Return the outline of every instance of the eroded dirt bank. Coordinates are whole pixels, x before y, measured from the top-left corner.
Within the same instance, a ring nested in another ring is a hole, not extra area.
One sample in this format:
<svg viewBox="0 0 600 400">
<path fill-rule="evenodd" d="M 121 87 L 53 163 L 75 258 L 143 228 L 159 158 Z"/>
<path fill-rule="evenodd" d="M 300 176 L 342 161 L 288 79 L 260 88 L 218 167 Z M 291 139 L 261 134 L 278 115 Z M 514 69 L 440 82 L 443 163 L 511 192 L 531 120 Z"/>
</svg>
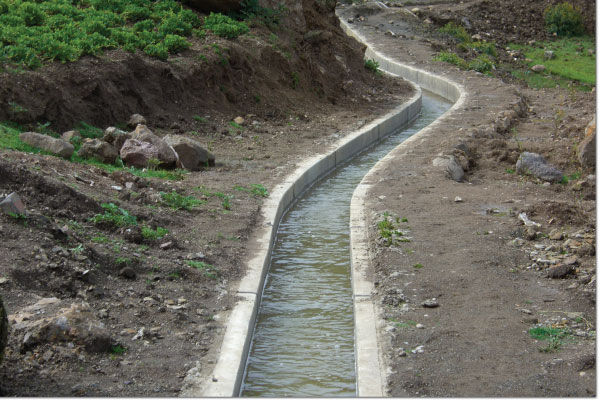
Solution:
<svg viewBox="0 0 600 400">
<path fill-rule="evenodd" d="M 427 6 L 419 19 L 394 6 L 387 10 L 370 3 L 339 9 L 340 18 L 352 18 L 354 26 L 381 52 L 396 60 L 446 76 L 464 87 L 468 95 L 463 106 L 393 160 L 374 172 L 366 183 L 370 186 L 366 206 L 370 238 L 371 276 L 376 287 L 376 301 L 381 317 L 380 342 L 388 370 L 388 395 L 395 396 L 593 396 L 596 392 L 595 353 L 596 282 L 595 235 L 595 168 L 579 164 L 574 148 L 582 139 L 595 111 L 595 94 L 558 89 L 534 90 L 431 61 L 441 45 L 449 46 L 424 19 L 446 21 L 454 4 Z M 515 163 L 522 152 L 538 152 L 566 174 L 580 177 L 566 183 L 551 183 L 515 173 Z M 433 166 L 433 159 L 453 155 L 467 174 L 458 182 L 449 178 L 444 170 Z M 464 2 L 454 16 L 469 19 L 474 27 L 483 25 L 481 4 L 489 6 L 489 2 Z M 530 329 L 558 332 L 554 338 L 531 336 Z M 523 213 L 540 226 L 526 227 L 517 217 Z M 529 38 L 531 26 L 523 28 L 523 40 Z M 512 25 L 509 15 L 504 13 L 505 23 Z M 397 231 L 390 238 L 383 230 Z"/>
</svg>

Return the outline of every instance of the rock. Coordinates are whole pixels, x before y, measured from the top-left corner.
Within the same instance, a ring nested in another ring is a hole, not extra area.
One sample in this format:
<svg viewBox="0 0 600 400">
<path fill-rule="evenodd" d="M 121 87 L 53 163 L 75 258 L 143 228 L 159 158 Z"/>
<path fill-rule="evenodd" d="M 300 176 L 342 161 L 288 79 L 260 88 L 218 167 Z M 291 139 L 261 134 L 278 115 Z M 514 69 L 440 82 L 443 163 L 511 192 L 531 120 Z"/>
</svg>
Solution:
<svg viewBox="0 0 600 400">
<path fill-rule="evenodd" d="M 174 167 L 177 161 L 178 157 L 173 148 L 161 138 L 153 133 L 153 132 L 144 125 L 138 125 L 133 133 L 131 133 L 131 138 L 144 142 L 150 143 L 157 147 L 158 151 L 158 159 L 163 167 Z"/>
<path fill-rule="evenodd" d="M 595 247 L 591 244 L 584 242 L 580 247 L 575 250 L 575 252 L 578 256 L 582 257 L 595 255 Z"/>
<path fill-rule="evenodd" d="M 516 171 L 522 175 L 533 175 L 533 176 L 548 182 L 557 182 L 561 181 L 563 174 L 561 171 L 554 166 L 546 162 L 546 160 L 540 155 L 536 153 L 522 152 L 516 164 Z"/>
<path fill-rule="evenodd" d="M 130 267 L 124 267 L 119 271 L 119 275 L 127 279 L 129 279 L 134 280 L 136 277 L 136 273 L 134 269 Z"/>
<path fill-rule="evenodd" d="M 86 139 L 83 143 L 80 149 L 77 154 L 81 157 L 86 158 L 95 158 L 106 164 L 113 164 L 119 156 L 117 149 L 112 145 L 104 141 L 97 139 Z"/>
<path fill-rule="evenodd" d="M 128 133 L 115 127 L 109 127 L 105 129 L 104 134 L 102 140 L 117 147 L 119 141 L 121 146 L 126 139 L 118 141 L 118 139 L 127 136 L 127 138 L 131 138 Z M 120 150 L 120 148 L 117 149 Z"/>
<path fill-rule="evenodd" d="M 457 196 L 456 196 L 454 200 L 454 202 L 458 203 L 463 202 L 463 199 L 461 197 Z"/>
<path fill-rule="evenodd" d="M 439 307 L 439 304 L 436 298 L 431 298 L 433 299 L 428 299 L 423 302 L 422 305 L 423 307 L 428 308 L 434 308 Z"/>
<path fill-rule="evenodd" d="M 54 298 L 42 299 L 35 304 L 25 308 L 15 315 L 8 316 L 13 322 L 12 327 L 15 333 L 25 331 L 21 347 L 22 352 L 27 351 L 40 344 L 63 342 L 71 342 L 83 346 L 89 352 L 109 352 L 111 344 L 111 339 L 106 328 L 91 311 L 87 303 L 72 304 L 68 305 L 63 301 Z"/>
<path fill-rule="evenodd" d="M 481 35 L 479 34 L 475 34 L 471 36 L 471 39 L 474 41 L 481 41 L 483 39 Z"/>
<path fill-rule="evenodd" d="M 131 115 L 127 123 L 127 126 L 132 129 L 136 128 L 138 124 L 146 125 L 147 123 L 146 119 L 141 115 L 139 114 L 135 114 Z"/>
<path fill-rule="evenodd" d="M 551 60 L 555 58 L 556 57 L 554 52 L 552 51 L 545 51 L 544 54 L 544 60 Z"/>
<path fill-rule="evenodd" d="M 158 247 L 163 250 L 167 250 L 173 247 L 173 243 L 172 241 L 168 241 L 163 243 Z"/>
<path fill-rule="evenodd" d="M 24 132 L 19 135 L 20 140 L 25 143 L 64 158 L 70 158 L 74 151 L 74 146 L 70 143 L 62 139 L 57 139 L 50 136 L 41 134 L 34 132 Z"/>
<path fill-rule="evenodd" d="M 120 150 L 120 154 L 121 158 L 126 165 L 141 168 L 147 168 L 149 160 L 154 159 L 158 159 L 158 148 L 152 144 L 147 142 L 143 142 L 133 139 L 127 139 Z"/>
<path fill-rule="evenodd" d="M 4 350 L 8 342 L 8 327 L 9 327 L 6 310 L 3 303 L 2 297 L 0 295 L 0 364 L 2 363 L 4 354 Z"/>
<path fill-rule="evenodd" d="M 567 275 L 572 274 L 575 270 L 576 269 L 572 266 L 568 265 L 557 265 L 559 266 L 552 267 L 548 269 L 547 275 L 549 278 L 556 279 L 562 279 L 566 277 Z"/>
<path fill-rule="evenodd" d="M 26 211 L 25 207 L 20 197 L 16 192 L 13 192 L 10 194 L 0 202 L 0 210 L 6 214 L 26 215 Z"/>
<path fill-rule="evenodd" d="M 423 325 L 419 323 L 414 326 L 418 329 L 423 329 L 425 328 L 424 325 Z"/>
<path fill-rule="evenodd" d="M 578 159 L 582 166 L 587 167 L 594 167 L 596 164 L 596 120 L 595 115 L 593 119 L 588 125 L 585 130 L 585 136 L 582 142 L 578 145 L 577 150 Z"/>
<path fill-rule="evenodd" d="M 544 65 L 538 64 L 539 65 L 535 65 L 532 67 L 531 68 L 532 71 L 538 73 L 544 72 L 546 68 Z"/>
<path fill-rule="evenodd" d="M 537 232 L 535 226 L 527 226 L 525 230 L 525 238 L 530 241 L 532 241 L 536 239 L 537 237 Z"/>
<path fill-rule="evenodd" d="M 61 138 L 66 141 L 69 142 L 70 142 L 75 139 L 81 139 L 81 135 L 80 135 L 79 131 L 75 130 L 72 130 L 62 133 Z"/>
<path fill-rule="evenodd" d="M 445 172 L 446 176 L 453 180 L 459 182 L 463 180 L 464 174 L 464 170 L 459 164 L 454 156 L 450 155 L 451 156 L 438 157 L 433 160 L 433 166 L 443 170 Z"/>
<path fill-rule="evenodd" d="M 562 240 L 564 237 L 563 233 L 559 230 L 557 229 L 553 229 L 548 236 L 550 240 Z"/>
<path fill-rule="evenodd" d="M 575 256 L 572 256 L 565 258 L 563 261 L 564 264 L 568 266 L 575 266 L 579 265 L 579 259 Z"/>
<path fill-rule="evenodd" d="M 510 244 L 508 245 L 515 247 L 522 247 L 524 244 L 524 240 L 520 238 L 516 238 L 508 243 Z"/>
<path fill-rule="evenodd" d="M 199 170 L 203 167 L 215 165 L 215 156 L 209 151 L 202 147 L 200 143 L 192 139 L 182 136 L 167 135 L 164 139 L 165 142 L 173 148 L 178 155 L 182 167 L 189 170 L 195 171 Z"/>
</svg>

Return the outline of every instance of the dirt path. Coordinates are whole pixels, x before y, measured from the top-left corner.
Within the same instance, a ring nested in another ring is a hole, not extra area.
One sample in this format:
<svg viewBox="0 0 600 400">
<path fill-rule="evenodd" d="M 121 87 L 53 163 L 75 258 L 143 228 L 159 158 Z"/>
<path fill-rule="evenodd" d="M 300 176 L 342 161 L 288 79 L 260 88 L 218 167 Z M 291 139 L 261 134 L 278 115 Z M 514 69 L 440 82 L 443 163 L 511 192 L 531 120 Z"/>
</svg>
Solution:
<svg viewBox="0 0 600 400">
<path fill-rule="evenodd" d="M 568 172 L 578 167 L 565 160 L 572 151 L 565 142 L 577 140 L 594 113 L 593 95 L 576 93 L 571 101 L 566 101 L 569 94 L 559 90 L 534 91 L 502 83 L 498 80 L 431 61 L 434 54 L 428 29 L 412 16 L 393 8 L 386 11 L 367 5 L 341 11 L 342 18 L 354 18 L 355 26 L 381 52 L 392 58 L 445 76 L 464 86 L 469 96 L 461 109 L 372 175 L 366 206 L 370 230 L 372 269 L 382 322 L 379 330 L 388 372 L 388 395 L 397 396 L 592 396 L 596 393 L 595 354 L 595 257 L 580 248 L 588 248 L 582 242 L 595 243 L 595 178 L 590 178 L 592 194 L 581 196 L 572 185 L 546 184 L 510 173 L 521 150 L 539 152 Z M 432 160 L 443 154 L 461 154 L 471 166 L 462 183 L 454 182 L 432 165 Z M 562 263 L 575 254 L 577 271 L 566 279 L 548 279 L 549 266 L 536 259 L 551 259 Z M 378 223 L 387 216 L 410 240 L 388 246 L 380 237 Z M 554 343 L 534 340 L 527 331 L 539 326 L 566 330 L 567 335 Z M 517 217 L 522 211 L 541 225 L 537 239 L 529 240 Z M 553 131 L 552 118 L 558 108 L 571 117 L 571 126 L 558 129 L 565 140 L 547 134 Z M 497 133 L 495 127 L 505 115 L 511 115 L 508 134 Z M 565 235 L 560 241 L 547 238 L 554 228 Z M 580 243 L 579 249 L 568 248 L 567 237 Z M 593 170 L 584 170 L 584 178 Z M 391 29 L 396 35 L 384 34 Z"/>
</svg>

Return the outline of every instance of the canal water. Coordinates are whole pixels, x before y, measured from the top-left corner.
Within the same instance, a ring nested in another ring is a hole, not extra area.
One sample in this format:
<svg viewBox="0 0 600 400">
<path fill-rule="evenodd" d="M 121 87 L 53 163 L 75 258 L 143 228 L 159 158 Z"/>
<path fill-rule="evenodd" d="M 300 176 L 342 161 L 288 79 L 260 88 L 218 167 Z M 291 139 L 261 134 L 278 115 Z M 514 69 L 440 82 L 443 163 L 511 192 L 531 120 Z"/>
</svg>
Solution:
<svg viewBox="0 0 600 400">
<path fill-rule="evenodd" d="M 307 191 L 284 216 L 280 224 L 265 285 L 241 391 L 243 397 L 356 397 L 356 380 L 354 346 L 354 320 L 350 270 L 349 218 L 351 198 L 356 187 L 376 162 L 409 137 L 431 123 L 451 107 L 450 103 L 442 98 L 423 91 L 422 113 L 417 120 L 356 157 Z"/>
</svg>

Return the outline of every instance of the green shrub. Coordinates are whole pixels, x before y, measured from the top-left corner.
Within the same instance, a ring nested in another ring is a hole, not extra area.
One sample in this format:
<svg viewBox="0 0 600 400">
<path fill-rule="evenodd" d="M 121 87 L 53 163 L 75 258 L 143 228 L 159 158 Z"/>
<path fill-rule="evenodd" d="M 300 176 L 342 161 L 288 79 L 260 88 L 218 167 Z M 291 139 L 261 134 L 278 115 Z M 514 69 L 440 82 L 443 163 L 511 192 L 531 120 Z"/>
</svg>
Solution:
<svg viewBox="0 0 600 400">
<path fill-rule="evenodd" d="M 476 41 L 468 44 L 467 46 L 472 48 L 481 53 L 482 53 L 495 57 L 497 56 L 497 52 L 495 43 L 493 42 L 486 42 Z"/>
<path fill-rule="evenodd" d="M 467 67 L 467 63 L 461 57 L 454 53 L 450 52 L 440 52 L 433 60 L 445 62 L 456 65 L 460 68 L 464 68 L 463 69 Z"/>
<path fill-rule="evenodd" d="M 204 22 L 204 28 L 210 30 L 216 35 L 230 39 L 233 39 L 248 32 L 249 28 L 246 23 L 237 21 L 225 15 L 218 13 L 216 14 L 211 12 L 209 16 L 205 17 Z"/>
<path fill-rule="evenodd" d="M 130 215 L 128 211 L 117 206 L 113 203 L 104 203 L 100 206 L 105 210 L 104 214 L 97 214 L 89 220 L 95 224 L 106 223 L 111 224 L 118 227 L 133 226 L 137 225 L 137 219 L 134 215 Z"/>
<path fill-rule="evenodd" d="M 468 69 L 478 71 L 476 72 L 484 73 L 488 72 L 495 68 L 494 63 L 490 60 L 488 56 L 484 54 L 482 54 L 468 63 Z"/>
<path fill-rule="evenodd" d="M 158 43 L 160 44 L 151 44 L 147 45 L 144 49 L 144 52 L 150 56 L 158 58 L 162 60 L 166 60 L 168 57 L 168 51 L 167 47 L 163 44 Z"/>
<path fill-rule="evenodd" d="M 190 43 L 182 36 L 167 34 L 163 42 L 168 52 L 172 53 L 176 53 L 184 50 L 190 47 Z"/>
<path fill-rule="evenodd" d="M 25 2 L 21 4 L 18 11 L 20 15 L 21 15 L 26 26 L 35 26 L 40 25 L 45 21 L 46 16 L 40 6 L 36 3 Z"/>
<path fill-rule="evenodd" d="M 545 10 L 545 23 L 546 27 L 550 33 L 555 33 L 559 36 L 578 36 L 583 34 L 584 32 L 583 18 L 581 14 L 580 9 L 566 2 L 564 2 L 551 7 L 550 7 Z"/>
<path fill-rule="evenodd" d="M 168 17 L 164 19 L 162 23 L 158 26 L 158 30 L 164 37 L 168 34 L 178 35 L 182 36 L 186 36 L 190 34 L 193 28 L 191 24 L 186 22 L 177 15 L 173 14 Z"/>
<path fill-rule="evenodd" d="M 460 42 L 470 42 L 470 36 L 465 28 L 452 22 L 449 22 L 443 27 L 439 29 L 439 32 L 447 34 L 455 38 Z"/>
<path fill-rule="evenodd" d="M 154 231 L 152 228 L 145 226 L 144 225 L 141 229 L 141 233 L 144 238 L 148 240 L 156 240 L 161 238 L 170 232 L 166 229 L 161 227 L 157 227 Z"/>
<path fill-rule="evenodd" d="M 367 70 L 377 73 L 379 72 L 379 63 L 376 61 L 372 59 L 368 59 L 370 60 L 365 60 L 365 64 L 364 65 Z"/>
</svg>

